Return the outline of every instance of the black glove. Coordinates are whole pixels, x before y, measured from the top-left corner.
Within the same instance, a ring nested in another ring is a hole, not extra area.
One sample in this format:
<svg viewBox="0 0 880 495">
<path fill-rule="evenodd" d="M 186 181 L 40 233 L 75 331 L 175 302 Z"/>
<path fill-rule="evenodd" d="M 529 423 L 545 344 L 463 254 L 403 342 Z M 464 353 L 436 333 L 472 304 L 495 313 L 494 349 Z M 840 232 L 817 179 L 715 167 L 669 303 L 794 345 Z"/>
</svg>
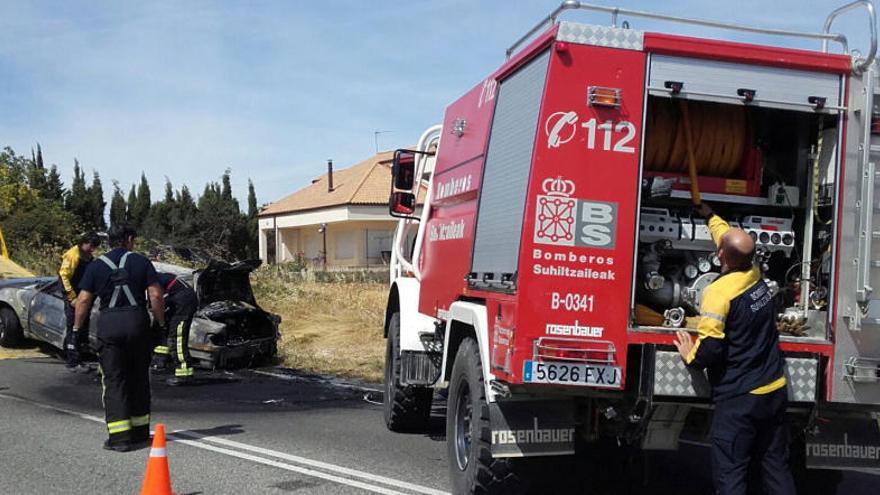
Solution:
<svg viewBox="0 0 880 495">
<path fill-rule="evenodd" d="M 706 203 L 702 203 L 698 205 L 695 205 L 694 209 L 697 214 L 707 220 L 715 214 L 713 209 Z"/>
<path fill-rule="evenodd" d="M 79 356 L 79 350 L 77 345 L 73 342 L 68 342 L 65 349 L 68 360 L 77 361 Z"/>
<path fill-rule="evenodd" d="M 71 335 L 66 340 L 64 347 L 65 355 L 68 366 L 75 366 L 81 362 L 80 349 L 77 332 L 71 332 Z"/>
</svg>

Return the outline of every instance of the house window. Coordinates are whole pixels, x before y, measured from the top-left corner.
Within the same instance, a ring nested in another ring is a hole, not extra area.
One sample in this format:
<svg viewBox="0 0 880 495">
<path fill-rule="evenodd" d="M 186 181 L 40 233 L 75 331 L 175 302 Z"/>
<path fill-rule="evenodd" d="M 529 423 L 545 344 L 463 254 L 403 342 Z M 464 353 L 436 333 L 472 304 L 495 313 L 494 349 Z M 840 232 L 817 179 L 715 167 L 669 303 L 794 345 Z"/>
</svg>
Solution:
<svg viewBox="0 0 880 495">
<path fill-rule="evenodd" d="M 393 231 L 389 230 L 366 230 L 367 250 L 367 261 L 371 264 L 377 264 L 386 262 L 392 248 L 393 236 Z"/>
</svg>

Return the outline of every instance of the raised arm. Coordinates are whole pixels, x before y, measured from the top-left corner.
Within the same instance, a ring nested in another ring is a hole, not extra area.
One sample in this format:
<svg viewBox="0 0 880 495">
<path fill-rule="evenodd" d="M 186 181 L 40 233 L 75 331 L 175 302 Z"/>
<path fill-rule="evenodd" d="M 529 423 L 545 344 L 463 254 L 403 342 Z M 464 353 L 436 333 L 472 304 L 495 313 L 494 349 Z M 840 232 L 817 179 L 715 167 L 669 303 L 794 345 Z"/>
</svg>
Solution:
<svg viewBox="0 0 880 495">
<path fill-rule="evenodd" d="M 148 286 L 147 291 L 151 306 L 153 316 L 160 326 L 165 326 L 165 310 L 164 293 L 159 283 L 154 283 Z"/>
</svg>

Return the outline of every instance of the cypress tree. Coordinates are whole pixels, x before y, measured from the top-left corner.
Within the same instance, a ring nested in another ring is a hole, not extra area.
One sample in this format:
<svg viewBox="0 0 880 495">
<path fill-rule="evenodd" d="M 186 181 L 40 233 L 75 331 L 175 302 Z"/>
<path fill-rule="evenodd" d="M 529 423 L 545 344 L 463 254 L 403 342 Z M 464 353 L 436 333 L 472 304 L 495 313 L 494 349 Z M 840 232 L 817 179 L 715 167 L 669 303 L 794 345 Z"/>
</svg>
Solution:
<svg viewBox="0 0 880 495">
<path fill-rule="evenodd" d="M 134 185 L 132 185 L 129 192 L 127 201 L 126 218 L 126 223 L 136 228 L 137 228 L 135 212 L 137 208 L 137 203 L 138 199 L 136 194 L 136 190 Z"/>
<path fill-rule="evenodd" d="M 60 203 L 63 201 L 64 193 L 64 189 L 60 174 L 59 174 L 57 166 L 53 164 L 49 170 L 46 181 L 46 199 Z"/>
<path fill-rule="evenodd" d="M 96 170 L 93 175 L 92 183 L 88 191 L 88 218 L 84 226 L 90 230 L 106 230 L 107 225 L 104 217 L 104 213 L 106 204 L 104 200 L 104 196 L 102 184 L 99 174 Z"/>
<path fill-rule="evenodd" d="M 117 181 L 113 181 L 114 191 L 111 201 L 110 208 L 110 223 L 111 227 L 118 226 L 126 222 L 126 202 Z"/>
<path fill-rule="evenodd" d="M 152 204 L 151 199 L 150 188 L 144 173 L 142 172 L 140 183 L 137 190 L 137 196 L 136 207 L 133 212 L 134 216 L 134 220 L 138 227 L 142 227 L 147 219 Z"/>
<path fill-rule="evenodd" d="M 248 208 L 246 220 L 246 226 L 247 230 L 246 235 L 248 242 L 246 247 L 247 257 L 255 259 L 259 257 L 258 236 L 258 216 L 259 210 L 253 182 L 249 178 L 248 183 L 248 199 L 247 197 Z"/>
<path fill-rule="evenodd" d="M 87 228 L 91 222 L 89 190 L 86 185 L 84 173 L 77 159 L 74 159 L 74 175 L 70 190 L 67 195 L 66 202 L 66 209 L 74 215 L 79 223 L 80 227 Z"/>
<path fill-rule="evenodd" d="M 259 212 L 255 190 L 252 180 L 248 179 L 248 197 L 247 201 L 248 205 L 248 210 L 247 215 L 249 219 L 256 219 Z"/>
</svg>

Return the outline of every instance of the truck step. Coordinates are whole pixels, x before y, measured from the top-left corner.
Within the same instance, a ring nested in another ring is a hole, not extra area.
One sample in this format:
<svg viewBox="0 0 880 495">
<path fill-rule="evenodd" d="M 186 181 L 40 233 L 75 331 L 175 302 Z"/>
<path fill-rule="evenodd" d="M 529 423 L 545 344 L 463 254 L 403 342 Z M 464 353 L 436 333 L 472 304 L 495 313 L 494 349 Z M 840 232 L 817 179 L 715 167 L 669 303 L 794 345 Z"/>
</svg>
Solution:
<svg viewBox="0 0 880 495">
<path fill-rule="evenodd" d="M 403 385 L 428 386 L 434 384 L 440 376 L 440 364 L 442 360 L 442 355 L 435 353 L 408 351 L 401 352 L 401 375 L 400 380 Z"/>
</svg>

